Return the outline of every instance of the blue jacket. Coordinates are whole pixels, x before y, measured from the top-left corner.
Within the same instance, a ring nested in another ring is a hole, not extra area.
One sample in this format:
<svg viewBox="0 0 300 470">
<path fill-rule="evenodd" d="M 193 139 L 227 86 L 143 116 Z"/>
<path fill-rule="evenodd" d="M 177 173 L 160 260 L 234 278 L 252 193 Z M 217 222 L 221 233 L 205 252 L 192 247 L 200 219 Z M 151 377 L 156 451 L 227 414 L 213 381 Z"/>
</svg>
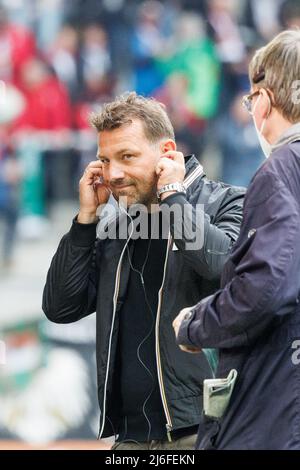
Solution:
<svg viewBox="0 0 300 470">
<path fill-rule="evenodd" d="M 235 368 L 239 373 L 228 408 L 221 420 L 210 420 L 203 417 L 199 432 L 198 447 L 208 449 L 300 449 L 300 365 L 296 359 L 300 336 L 300 140 L 277 149 L 258 171 L 252 180 L 245 199 L 243 221 L 239 238 L 224 269 L 222 280 L 222 289 L 198 303 L 182 323 L 178 338 L 178 344 L 195 345 L 202 348 L 219 348 L 219 364 L 216 377 L 226 377 L 231 369 Z"/>
</svg>

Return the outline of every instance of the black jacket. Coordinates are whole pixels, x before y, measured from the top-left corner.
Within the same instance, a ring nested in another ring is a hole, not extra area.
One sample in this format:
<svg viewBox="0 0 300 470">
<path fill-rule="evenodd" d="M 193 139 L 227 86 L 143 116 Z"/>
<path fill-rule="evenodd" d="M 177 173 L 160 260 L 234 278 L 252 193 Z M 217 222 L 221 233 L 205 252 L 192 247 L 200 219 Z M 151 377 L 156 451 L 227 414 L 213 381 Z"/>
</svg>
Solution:
<svg viewBox="0 0 300 470">
<path fill-rule="evenodd" d="M 180 309 L 196 303 L 202 298 L 216 291 L 219 286 L 222 269 L 231 248 L 238 236 L 242 217 L 244 190 L 208 180 L 195 157 L 189 157 L 186 163 L 186 184 L 188 188 L 186 196 L 178 193 L 165 199 L 164 204 L 170 205 L 174 203 L 193 206 L 188 216 L 193 218 L 193 228 L 203 232 L 203 248 L 198 250 L 186 250 L 187 240 L 175 238 L 179 227 L 171 224 L 168 248 L 166 253 L 163 284 L 160 290 L 156 326 L 156 356 L 160 389 L 166 417 L 166 431 L 176 430 L 198 424 L 202 411 L 202 383 L 204 378 L 211 377 L 211 370 L 204 354 L 192 355 L 181 351 L 176 344 L 172 323 Z M 119 322 L 118 314 L 123 304 L 130 270 L 127 256 L 123 256 L 128 240 L 112 239 L 101 240 L 96 238 L 96 224 L 83 225 L 77 223 L 75 219 L 69 233 L 64 236 L 52 261 L 43 295 L 43 309 L 48 319 L 57 323 L 66 323 L 73 322 L 96 311 L 97 315 L 97 358 L 98 392 L 101 414 L 99 435 L 104 437 L 113 434 L 113 429 L 118 421 L 119 412 L 116 392 L 118 385 L 117 345 Z M 197 227 L 195 206 L 203 203 L 204 211 L 198 206 L 197 210 L 203 213 L 204 225 Z"/>
</svg>

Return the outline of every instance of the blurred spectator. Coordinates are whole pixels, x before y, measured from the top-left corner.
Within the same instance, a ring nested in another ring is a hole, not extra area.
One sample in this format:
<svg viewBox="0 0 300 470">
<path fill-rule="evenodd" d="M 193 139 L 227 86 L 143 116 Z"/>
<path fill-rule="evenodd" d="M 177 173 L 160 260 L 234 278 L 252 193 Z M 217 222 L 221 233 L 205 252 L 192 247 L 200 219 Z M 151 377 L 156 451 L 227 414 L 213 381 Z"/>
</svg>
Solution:
<svg viewBox="0 0 300 470">
<path fill-rule="evenodd" d="M 67 87 L 71 96 L 74 100 L 79 91 L 79 73 L 78 69 L 79 49 L 79 36 L 76 29 L 69 25 L 65 25 L 59 32 L 49 52 L 49 59 L 58 77 Z"/>
<path fill-rule="evenodd" d="M 102 20 L 103 15 L 104 11 L 103 6 L 103 0 L 65 0 L 64 10 L 65 16 L 66 21 L 71 24 L 78 26 L 84 26 L 91 22 L 97 22 Z"/>
<path fill-rule="evenodd" d="M 207 15 L 209 28 L 209 32 L 216 45 L 218 56 L 221 63 L 221 90 L 220 94 L 219 111 L 223 113 L 227 111 L 237 90 L 248 86 L 248 63 L 249 51 L 252 47 L 257 45 L 258 40 L 257 33 L 253 33 L 253 21 L 249 25 L 249 17 L 246 22 L 244 16 L 246 9 L 249 16 L 250 5 L 236 0 L 207 0 Z M 243 27 L 240 23 L 243 22 Z"/>
<path fill-rule="evenodd" d="M 1 0 L 1 2 L 4 6 L 8 13 L 10 21 L 17 24 L 25 27 L 28 29 L 33 30 L 36 23 L 37 15 L 37 4 L 39 0 Z"/>
<path fill-rule="evenodd" d="M 65 6 L 66 3 L 70 3 L 69 0 L 1 0 L 6 7 L 11 21 L 34 31 L 38 45 L 42 49 L 46 50 L 54 40 L 63 22 Z"/>
<path fill-rule="evenodd" d="M 177 3 L 180 3 L 182 8 L 185 10 L 190 10 L 197 11 L 201 14 L 206 14 L 207 10 L 206 6 L 206 2 L 204 1 L 199 2 L 199 0 L 181 0 Z"/>
<path fill-rule="evenodd" d="M 295 27 L 300 28 L 300 4 L 299 0 L 286 0 L 283 4 L 281 10 L 280 15 L 282 23 L 285 29 L 290 29 Z"/>
<path fill-rule="evenodd" d="M 88 118 L 91 113 L 99 109 L 103 103 L 109 101 L 114 94 L 115 78 L 108 73 L 103 75 L 101 71 L 95 71 L 87 76 L 83 88 L 77 98 L 73 108 L 73 122 L 77 130 L 89 130 L 91 129 Z"/>
<path fill-rule="evenodd" d="M 164 50 L 165 44 L 165 38 L 162 26 L 162 20 L 164 13 L 163 7 L 161 3 L 155 0 L 148 0 L 139 5 L 137 21 L 132 36 L 131 46 L 133 59 L 133 72 L 134 80 L 133 87 L 136 92 L 143 95 L 151 95 L 160 87 L 163 81 L 163 77 L 156 63 L 156 57 Z"/>
<path fill-rule="evenodd" d="M 234 63 L 241 62 L 245 55 L 245 47 L 239 30 L 237 13 L 238 9 L 238 4 L 237 0 L 209 0 L 208 5 L 208 21 L 213 33 L 219 57 L 223 63 Z"/>
<path fill-rule="evenodd" d="M 245 11 L 245 24 L 246 24 L 255 30 L 257 35 L 265 41 L 269 40 L 279 32 L 280 28 L 280 20 L 279 15 L 281 6 L 285 0 L 248 0 Z"/>
<path fill-rule="evenodd" d="M 37 23 L 36 27 L 38 42 L 39 46 L 43 49 L 47 50 L 50 44 L 54 42 L 57 35 L 62 26 L 63 21 L 64 17 L 64 7 L 67 0 L 36 0 L 37 13 L 37 17 L 36 21 Z"/>
<path fill-rule="evenodd" d="M 105 31 L 100 25 L 93 24 L 86 27 L 83 32 L 83 42 L 81 52 L 81 63 L 83 80 L 84 84 L 97 81 L 101 82 L 101 81 L 106 79 L 109 73 L 111 66 L 111 62 L 110 53 L 108 47 L 107 36 Z"/>
<path fill-rule="evenodd" d="M 95 157 L 96 149 L 93 137 L 91 142 L 90 136 L 91 130 L 88 119 L 90 113 L 97 110 L 104 102 L 109 101 L 114 93 L 115 81 L 114 77 L 112 73 L 110 52 L 108 46 L 108 40 L 107 35 L 103 27 L 95 25 L 88 25 L 83 32 L 83 42 L 80 56 L 81 60 L 80 66 L 83 79 L 83 87 L 77 98 L 73 108 L 74 124 L 76 129 L 85 133 L 85 138 L 89 140 L 89 145 L 84 145 L 79 149 L 76 179 L 77 182 L 85 166 Z"/>
<path fill-rule="evenodd" d="M 242 106 L 241 104 L 243 93 L 238 93 L 234 98 L 228 113 L 218 120 L 216 127 L 216 139 L 219 144 L 223 159 L 223 168 L 221 177 L 223 181 L 229 184 L 240 186 L 248 186 L 249 182 L 264 159 L 258 140 L 256 138 L 256 133 L 252 118 Z"/>
<path fill-rule="evenodd" d="M 121 90 L 128 90 L 131 77 L 132 59 L 130 49 L 130 40 L 132 32 L 132 27 L 136 9 L 135 0 L 102 0 L 102 9 L 100 21 L 107 33 L 109 41 L 109 46 L 111 57 L 111 65 L 113 73 L 118 75 L 118 84 L 115 85 Z M 94 17 L 92 21 L 96 21 Z"/>
<path fill-rule="evenodd" d="M 71 126 L 71 111 L 69 99 L 67 91 L 64 86 L 60 83 L 50 70 L 46 63 L 40 59 L 36 58 L 35 57 L 23 64 L 21 71 L 21 88 L 26 98 L 26 108 L 23 114 L 19 119 L 17 123 L 17 128 L 28 128 L 34 130 L 56 130 L 69 129 Z"/>
<path fill-rule="evenodd" d="M 0 261 L 0 268 L 2 263 L 5 269 L 9 268 L 12 262 L 13 250 L 16 234 L 16 225 L 18 216 L 19 202 L 19 186 L 21 178 L 21 170 L 13 150 L 9 143 L 7 130 L 4 126 L 0 124 L 0 220 L 4 225 L 4 230 L 0 230 L 2 246 Z"/>
<path fill-rule="evenodd" d="M 166 105 L 167 110 L 174 127 L 178 149 L 187 155 L 195 152 L 198 157 L 202 152 L 204 143 L 200 137 L 205 127 L 205 120 L 198 118 L 196 114 L 190 109 L 188 102 L 188 81 L 185 75 L 175 72 L 167 78 L 164 86 L 156 93 L 155 97 L 161 102 Z"/>
<path fill-rule="evenodd" d="M 28 30 L 21 26 L 13 24 L 9 21 L 7 11 L 0 2 L 0 80 L 19 82 L 20 75 L 20 71 L 24 63 L 34 55 L 36 51 L 35 39 L 33 34 Z"/>
<path fill-rule="evenodd" d="M 16 226 L 19 210 L 19 193 L 21 178 L 21 170 L 11 138 L 11 132 L 12 122 L 24 111 L 25 101 L 23 96 L 14 86 L 5 84 L 0 90 L 0 211 L 1 235 L 0 264 L 3 264 L 5 268 L 9 268 L 12 263 L 13 257 L 13 252 L 16 235 Z M 4 224 L 4 230 L 1 229 Z"/>
<path fill-rule="evenodd" d="M 94 160 L 97 150 L 97 146 L 95 142 L 94 133 L 89 123 L 89 117 L 92 112 L 97 112 L 104 102 L 110 101 L 113 95 L 114 81 L 109 79 L 109 77 L 98 79 L 95 75 L 86 81 L 85 87 L 73 107 L 74 123 L 76 130 L 80 132 L 80 141 L 77 146 L 78 158 L 77 172 L 74 179 L 78 182 L 84 169 L 91 160 Z"/>
<path fill-rule="evenodd" d="M 53 199 L 68 198 L 74 193 L 74 185 L 73 176 L 76 171 L 76 162 L 73 154 L 70 150 L 70 130 L 72 122 L 72 115 L 69 97 L 65 87 L 51 71 L 46 63 L 38 57 L 27 62 L 22 68 L 21 74 L 22 82 L 22 89 L 26 98 L 26 107 L 24 112 L 17 121 L 15 126 L 18 134 L 26 134 L 19 152 L 28 154 L 32 145 L 31 152 L 36 154 L 36 159 L 40 158 L 39 154 L 43 152 L 44 164 L 40 166 L 39 172 L 44 172 L 46 198 L 49 204 Z M 39 132 L 43 132 L 44 141 L 39 140 Z M 30 140 L 28 131 L 34 136 Z M 35 178 L 42 178 L 42 173 L 40 176 Z"/>
<path fill-rule="evenodd" d="M 165 61 L 165 73 L 179 72 L 186 77 L 188 85 L 187 92 L 187 102 L 190 109 L 198 118 L 207 119 L 211 118 L 215 115 L 217 108 L 220 77 L 219 63 L 213 43 L 206 35 L 203 20 L 201 16 L 195 13 L 184 13 L 179 17 L 175 30 L 176 48 L 175 52 L 170 58 Z"/>
</svg>

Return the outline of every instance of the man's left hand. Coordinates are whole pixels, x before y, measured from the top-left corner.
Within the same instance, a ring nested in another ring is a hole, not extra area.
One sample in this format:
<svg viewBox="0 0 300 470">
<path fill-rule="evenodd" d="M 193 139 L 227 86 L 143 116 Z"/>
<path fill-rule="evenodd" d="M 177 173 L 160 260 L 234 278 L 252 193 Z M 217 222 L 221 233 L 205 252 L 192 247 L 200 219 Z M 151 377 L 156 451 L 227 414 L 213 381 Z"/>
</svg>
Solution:
<svg viewBox="0 0 300 470">
<path fill-rule="evenodd" d="M 164 186 L 170 184 L 179 182 L 180 183 L 184 182 L 185 172 L 185 162 L 183 154 L 181 152 L 173 151 L 169 151 L 161 156 L 156 168 L 156 172 L 158 176 L 157 189 L 158 190 Z M 161 199 L 163 199 L 173 192 L 163 193 Z"/>
<path fill-rule="evenodd" d="M 172 325 L 175 333 L 176 339 L 177 339 L 180 327 L 182 322 L 190 311 L 192 309 L 188 308 L 184 308 L 174 320 Z M 195 353 L 200 353 L 202 350 L 199 348 L 192 346 L 179 345 L 179 346 L 182 351 L 197 354 Z"/>
</svg>

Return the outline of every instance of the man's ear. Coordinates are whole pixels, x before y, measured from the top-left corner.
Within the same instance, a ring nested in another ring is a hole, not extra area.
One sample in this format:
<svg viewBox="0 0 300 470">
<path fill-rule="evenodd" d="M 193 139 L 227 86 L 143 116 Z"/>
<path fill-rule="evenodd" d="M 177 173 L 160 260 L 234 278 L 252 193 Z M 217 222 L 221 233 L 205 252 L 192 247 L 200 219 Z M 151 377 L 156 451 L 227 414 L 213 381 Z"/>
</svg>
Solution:
<svg viewBox="0 0 300 470">
<path fill-rule="evenodd" d="M 176 151 L 177 147 L 175 141 L 171 139 L 170 139 L 161 143 L 160 149 L 162 154 L 166 153 L 170 151 Z"/>
</svg>

